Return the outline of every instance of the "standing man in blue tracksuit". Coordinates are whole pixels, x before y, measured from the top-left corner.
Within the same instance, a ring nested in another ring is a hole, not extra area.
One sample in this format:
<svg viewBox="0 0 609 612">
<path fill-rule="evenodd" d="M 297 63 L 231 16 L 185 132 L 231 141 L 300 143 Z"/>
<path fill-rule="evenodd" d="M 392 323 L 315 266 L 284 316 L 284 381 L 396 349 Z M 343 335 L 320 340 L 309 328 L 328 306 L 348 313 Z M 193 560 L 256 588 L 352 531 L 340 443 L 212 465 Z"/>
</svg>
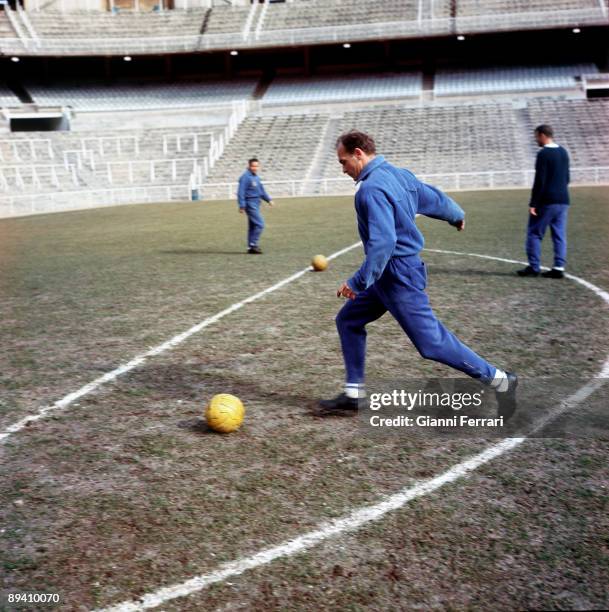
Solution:
<svg viewBox="0 0 609 612">
<path fill-rule="evenodd" d="M 248 254 L 262 254 L 262 251 L 259 247 L 259 239 L 264 227 L 264 220 L 260 211 L 260 200 L 263 199 L 271 206 L 273 205 L 270 197 L 267 193 L 260 179 L 257 175 L 260 165 L 258 159 L 253 158 L 248 161 L 248 169 L 240 176 L 238 187 L 238 200 L 239 212 L 243 214 L 247 214 L 248 220 Z"/>
<path fill-rule="evenodd" d="M 567 245 L 567 220 L 569 204 L 568 184 L 570 180 L 568 151 L 553 142 L 553 128 L 548 125 L 541 125 L 536 128 L 534 133 L 536 141 L 541 148 L 536 158 L 536 170 L 529 208 L 529 218 L 526 242 L 526 250 L 529 266 L 517 271 L 518 276 L 530 276 L 537 277 L 540 273 L 541 243 L 547 228 L 550 227 L 554 250 L 554 264 L 552 269 L 542 274 L 543 277 L 558 279 L 563 278 L 566 261 Z"/>
<path fill-rule="evenodd" d="M 435 318 L 426 293 L 426 269 L 419 256 L 424 240 L 414 221 L 417 213 L 446 221 L 460 231 L 464 229 L 464 212 L 454 201 L 437 189 L 421 182 L 408 170 L 396 168 L 377 155 L 374 140 L 364 132 L 352 131 L 340 136 L 337 141 L 337 155 L 344 172 L 360 184 L 355 200 L 359 234 L 364 245 L 365 259 L 358 271 L 338 288 L 337 295 L 348 299 L 336 317 L 346 371 L 346 381 L 343 393 L 332 399 L 320 401 L 321 415 L 334 414 L 358 410 L 361 398 L 365 397 L 364 378 L 366 343 L 366 325 L 389 311 L 397 321 L 423 357 L 441 362 L 480 380 L 495 389 L 500 410 L 508 419 L 516 407 L 515 391 L 518 381 L 516 375 L 493 366 L 461 342 Z"/>
</svg>

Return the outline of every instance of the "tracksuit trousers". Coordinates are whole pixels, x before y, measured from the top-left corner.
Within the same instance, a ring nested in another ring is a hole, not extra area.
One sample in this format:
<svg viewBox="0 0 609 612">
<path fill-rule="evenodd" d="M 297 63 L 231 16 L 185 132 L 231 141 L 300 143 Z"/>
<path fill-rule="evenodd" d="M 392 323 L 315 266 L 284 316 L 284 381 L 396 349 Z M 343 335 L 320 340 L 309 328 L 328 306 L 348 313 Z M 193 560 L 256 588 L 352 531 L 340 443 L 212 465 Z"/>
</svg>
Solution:
<svg viewBox="0 0 609 612">
<path fill-rule="evenodd" d="M 388 310 L 397 321 L 423 357 L 446 364 L 474 378 L 490 383 L 497 369 L 474 352 L 454 336 L 436 317 L 430 305 L 425 289 L 427 279 L 425 265 L 417 255 L 405 257 L 394 257 L 388 263 L 380 279 L 353 299 L 347 301 L 336 317 L 336 322 L 345 363 L 347 383 L 363 383 L 365 377 L 366 325 L 380 318 Z"/>
<path fill-rule="evenodd" d="M 530 215 L 527 230 L 526 251 L 529 264 L 536 272 L 540 272 L 541 248 L 541 242 L 549 225 L 550 228 L 554 251 L 554 261 L 553 268 L 565 268 L 567 249 L 567 231 L 568 205 L 560 204 L 550 204 L 541 206 L 536 209 L 537 215 Z"/>
<path fill-rule="evenodd" d="M 258 246 L 259 240 L 265 225 L 264 220 L 260 211 L 260 200 L 247 200 L 245 208 L 248 220 L 248 234 L 247 232 L 248 247 Z"/>
</svg>

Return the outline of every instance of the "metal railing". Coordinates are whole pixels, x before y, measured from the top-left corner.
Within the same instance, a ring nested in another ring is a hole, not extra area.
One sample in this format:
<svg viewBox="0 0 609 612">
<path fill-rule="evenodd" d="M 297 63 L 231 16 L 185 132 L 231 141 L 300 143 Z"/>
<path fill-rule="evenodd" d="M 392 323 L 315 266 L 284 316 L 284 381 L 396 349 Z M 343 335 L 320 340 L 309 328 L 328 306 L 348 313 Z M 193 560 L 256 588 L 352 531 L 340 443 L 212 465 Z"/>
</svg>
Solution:
<svg viewBox="0 0 609 612">
<path fill-rule="evenodd" d="M 516 170 L 514 171 L 494 171 L 447 173 L 421 173 L 416 176 L 422 181 L 432 184 L 443 190 L 452 191 L 522 188 L 528 188 L 532 185 L 535 170 Z M 348 178 L 327 178 L 324 179 L 264 181 L 266 189 L 274 197 L 289 197 L 323 195 L 352 195 L 355 191 L 355 184 Z M 571 167 L 571 185 L 601 185 L 609 184 L 609 166 Z M 205 183 L 200 186 L 200 199 L 234 199 L 236 192 L 236 182 Z"/>
<path fill-rule="evenodd" d="M 232 182 L 202 184 L 197 188 L 190 184 L 133 186 L 13 195 L 0 195 L 0 217 L 117 205 L 124 204 L 192 200 L 195 195 L 202 200 L 234 200 L 236 196 L 236 181 Z M 466 191 L 504 189 L 530 189 L 534 175 L 534 169 L 516 171 L 501 171 L 450 173 L 420 173 L 418 179 L 448 191 Z M 273 198 L 307 196 L 354 195 L 356 185 L 348 178 L 329 178 L 305 180 L 265 181 L 265 186 Z M 571 167 L 571 185 L 609 185 L 609 166 Z M 0 172 L 0 187 L 2 187 L 2 176 Z"/>
<path fill-rule="evenodd" d="M 0 217 L 9 217 L 72 210 L 77 210 L 117 205 L 175 201 L 189 201 L 191 194 L 187 186 L 179 185 L 161 185 L 159 186 L 141 186 L 101 189 L 96 189 L 28 194 L 6 197 L 0 196 Z"/>
<path fill-rule="evenodd" d="M 30 138 L 24 138 L 22 139 L 0 139 L 0 162 L 5 162 L 7 157 L 5 154 L 7 150 L 11 152 L 10 155 L 16 162 L 29 161 L 36 161 L 41 154 L 41 148 L 44 152 L 44 155 L 50 159 L 54 159 L 54 154 L 50 139 Z M 24 151 L 28 152 L 28 156 L 24 156 Z M 40 148 L 36 145 L 42 145 Z"/>
</svg>

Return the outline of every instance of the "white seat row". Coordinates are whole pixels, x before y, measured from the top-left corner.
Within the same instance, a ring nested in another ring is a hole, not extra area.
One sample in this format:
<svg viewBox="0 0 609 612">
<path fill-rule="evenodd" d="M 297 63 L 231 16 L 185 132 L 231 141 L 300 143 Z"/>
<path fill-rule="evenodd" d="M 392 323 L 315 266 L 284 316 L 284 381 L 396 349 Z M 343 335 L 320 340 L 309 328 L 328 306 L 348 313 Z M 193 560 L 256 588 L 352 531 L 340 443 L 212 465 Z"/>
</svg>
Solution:
<svg viewBox="0 0 609 612">
<path fill-rule="evenodd" d="M 0 85 L 0 108 L 4 106 L 15 106 L 20 104 L 19 98 L 7 87 Z"/>
<path fill-rule="evenodd" d="M 341 77 L 318 76 L 309 78 L 293 78 L 281 77 L 274 80 L 268 89 L 263 99 L 263 104 L 285 104 L 347 100 L 386 99 L 411 97 L 420 95 L 422 88 L 422 76 L 420 72 L 410 73 L 353 75 Z"/>
<path fill-rule="evenodd" d="M 422 107 L 393 107 L 346 113 L 343 118 L 335 127 L 337 137 L 341 132 L 356 129 L 370 133 L 375 139 L 378 151 L 386 155 L 389 160 L 419 173 L 450 173 L 486 170 L 505 170 L 526 168 L 530 163 L 530 149 L 524 138 L 511 104 L 477 104 L 468 106 L 462 105 Z M 333 151 L 327 151 L 322 176 L 327 177 L 338 176 L 340 172 Z M 489 135 L 497 132 L 498 126 L 501 131 L 500 145 Z"/>
<path fill-rule="evenodd" d="M 259 157 L 262 164 L 262 175 L 265 180 L 285 180 L 302 179 L 307 168 L 307 161 L 310 157 L 312 143 L 317 143 L 321 138 L 329 116 L 318 114 L 309 115 L 289 115 L 266 117 L 249 117 L 243 121 L 233 138 L 225 149 L 223 154 L 210 173 L 207 182 L 234 182 L 247 164 L 247 158 Z"/>
<path fill-rule="evenodd" d="M 263 30 L 281 30 L 317 27 L 342 26 L 351 24 L 378 23 L 396 21 L 413 21 L 417 19 L 419 2 L 412 0 L 376 0 L 372 2 L 362 2 L 358 0 L 308 0 L 303 2 L 279 3 L 270 4 L 264 22 Z"/>
<path fill-rule="evenodd" d="M 583 100 L 561 100 L 550 98 L 540 98 L 529 101 L 527 111 L 530 130 L 541 123 L 549 123 L 554 127 L 556 141 L 565 146 L 570 152 L 572 159 L 572 165 L 581 167 L 600 166 L 609 166 L 609 101 L 601 99 Z"/>
<path fill-rule="evenodd" d="M 554 12 L 560 10 L 575 10 L 589 8 L 598 8 L 598 2 L 595 0 L 457 0 L 456 5 L 456 17 L 473 15 L 506 14 L 536 12 Z"/>
<path fill-rule="evenodd" d="M 190 106 L 199 106 L 250 98 L 257 83 L 252 79 L 246 80 L 189 84 L 185 83 L 164 85 L 159 84 L 121 85 L 105 86 L 99 85 L 45 85 L 31 84 L 26 87 L 36 103 L 43 104 L 69 106 L 77 109 L 90 110 L 113 110 L 123 109 L 130 110 Z"/>
<path fill-rule="evenodd" d="M 467 94 L 476 94 L 504 92 L 534 91 L 548 89 L 554 90 L 575 88 L 577 82 L 575 77 L 588 73 L 598 73 L 598 68 L 593 63 L 550 66 L 545 65 L 531 66 L 500 66 L 476 69 L 460 69 L 456 70 L 444 69 L 437 71 L 434 84 L 434 92 L 436 96 Z"/>
</svg>

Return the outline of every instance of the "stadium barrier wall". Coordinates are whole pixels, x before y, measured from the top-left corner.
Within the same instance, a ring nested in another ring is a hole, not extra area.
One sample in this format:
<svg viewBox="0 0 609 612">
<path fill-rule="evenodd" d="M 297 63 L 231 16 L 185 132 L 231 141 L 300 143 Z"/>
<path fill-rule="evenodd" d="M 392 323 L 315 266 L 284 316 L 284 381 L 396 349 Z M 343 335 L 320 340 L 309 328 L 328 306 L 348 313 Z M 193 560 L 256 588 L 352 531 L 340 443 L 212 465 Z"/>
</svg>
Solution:
<svg viewBox="0 0 609 612">
<path fill-rule="evenodd" d="M 140 186 L 13 195 L 0 196 L 0 218 L 127 204 L 174 202 L 194 200 L 236 200 L 236 182 L 202 184 L 193 189 L 193 184 L 182 185 Z M 507 189 L 530 189 L 534 176 L 534 170 L 508 171 L 430 174 L 421 173 L 417 176 L 425 182 L 433 184 L 446 191 L 465 191 Z M 273 198 L 337 195 L 354 195 L 356 186 L 349 178 L 323 179 L 274 181 L 265 181 L 265 186 Z M 609 185 L 609 166 L 601 167 L 575 167 L 571 169 L 571 186 Z"/>
<path fill-rule="evenodd" d="M 496 171 L 453 173 L 420 173 L 416 176 L 424 182 L 432 184 L 446 191 L 459 191 L 505 189 L 523 189 L 530 188 L 534 179 L 535 170 L 523 170 L 519 171 Z M 270 181 L 263 181 L 267 190 L 273 197 L 289 197 L 331 195 L 352 195 L 355 191 L 355 185 L 350 179 L 342 178 L 322 179 Z M 571 172 L 571 185 L 609 185 L 609 167 L 572 167 Z M 201 199 L 231 199 L 235 197 L 236 183 L 210 183 L 201 185 Z"/>
</svg>

